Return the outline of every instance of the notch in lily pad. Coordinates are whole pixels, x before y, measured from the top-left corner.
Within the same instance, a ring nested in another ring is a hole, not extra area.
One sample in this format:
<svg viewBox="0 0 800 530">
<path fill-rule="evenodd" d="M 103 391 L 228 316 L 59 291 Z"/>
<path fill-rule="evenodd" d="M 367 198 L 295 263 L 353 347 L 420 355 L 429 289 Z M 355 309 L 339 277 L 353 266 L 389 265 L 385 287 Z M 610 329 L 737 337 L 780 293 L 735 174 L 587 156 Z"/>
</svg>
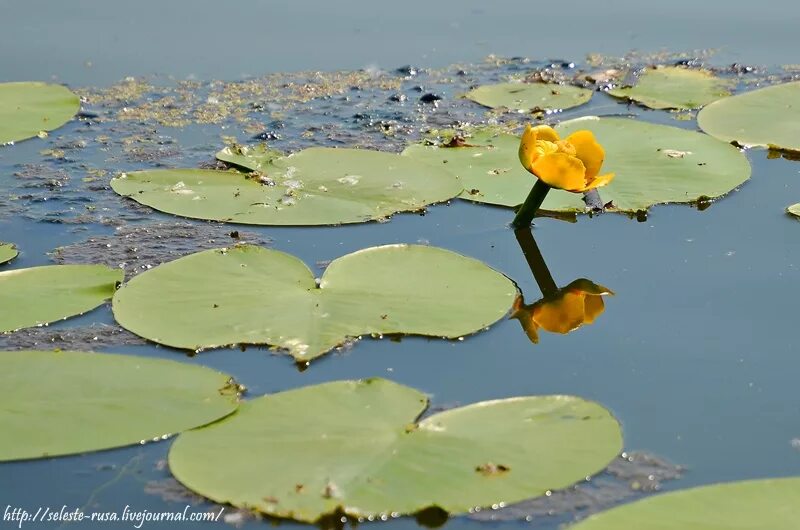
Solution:
<svg viewBox="0 0 800 530">
<path fill-rule="evenodd" d="M 309 226 L 314 225 L 334 225 L 382 220 L 398 212 L 420 211 L 432 204 L 444 202 L 457 196 L 463 189 L 461 183 L 448 172 L 396 154 L 360 149 L 310 148 L 288 156 L 277 158 L 275 153 L 263 147 L 245 148 L 224 149 L 217 156 L 236 165 L 250 169 L 252 173 L 193 169 L 175 169 L 132 172 L 113 179 L 111 185 L 115 192 L 163 212 L 193 218 L 244 224 Z"/>
<path fill-rule="evenodd" d="M 572 108 L 583 104 L 589 101 L 592 95 L 592 91 L 577 86 L 562 84 L 534 83 L 511 82 L 477 87 L 466 94 L 465 97 L 482 105 L 494 109 L 503 108 L 511 111 L 526 112 L 545 112 Z"/>
<path fill-rule="evenodd" d="M 196 253 L 156 267 L 137 276 L 119 289 L 112 300 L 115 319 L 129 331 L 160 344 L 194 351 L 237 344 L 263 344 L 285 350 L 299 362 L 307 362 L 354 338 L 364 335 L 411 334 L 455 339 L 482 330 L 507 315 L 518 291 L 511 280 L 479 261 L 436 247 L 400 244 L 368 248 L 331 261 L 318 283 L 305 263 L 289 254 L 252 245 Z"/>
<path fill-rule="evenodd" d="M 568 486 L 605 468 L 622 450 L 622 436 L 619 424 L 602 405 L 573 396 L 522 396 L 477 403 L 420 418 L 430 403 L 422 392 L 384 379 L 324 383 L 265 396 L 243 403 L 235 414 L 217 423 L 181 434 L 170 449 L 168 466 L 175 477 L 189 489 L 216 502 L 253 509 L 271 516 L 313 522 L 335 513 L 371 520 L 416 513 L 433 507 L 456 515 L 474 508 L 516 502 Z"/>
<path fill-rule="evenodd" d="M 62 351 L 18 351 L 0 353 L 0 385 L 5 393 L 0 411 L 0 461 L 30 459 L 75 454 L 164 440 L 181 431 L 206 424 L 229 414 L 238 407 L 239 387 L 230 376 L 201 366 L 166 360 L 116 354 Z"/>
<path fill-rule="evenodd" d="M 112 297 L 116 288 L 123 279 L 123 271 L 100 265 L 55 265 L 0 271 L 0 297 L 3 301 L 0 311 L 0 332 L 9 332 L 23 328 L 48 324 L 87 312 L 99 306 Z"/>
<path fill-rule="evenodd" d="M 56 129 L 68 122 L 80 109 L 79 97 L 63 86 L 36 82 L 11 82 L 9 83 L 0 83 L 0 145 L 31 138 Z"/>
</svg>

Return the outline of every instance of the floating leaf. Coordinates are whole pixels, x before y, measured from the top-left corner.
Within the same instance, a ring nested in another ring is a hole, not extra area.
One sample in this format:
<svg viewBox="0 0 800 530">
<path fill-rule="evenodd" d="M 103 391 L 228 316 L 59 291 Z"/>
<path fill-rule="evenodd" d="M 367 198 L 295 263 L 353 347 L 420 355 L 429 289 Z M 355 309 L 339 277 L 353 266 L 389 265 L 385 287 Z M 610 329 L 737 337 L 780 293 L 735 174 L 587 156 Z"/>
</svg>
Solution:
<svg viewBox="0 0 800 530">
<path fill-rule="evenodd" d="M 750 166 L 744 154 L 734 147 L 703 134 L 675 127 L 653 124 L 625 118 L 605 118 L 590 117 L 563 122 L 555 128 L 563 138 L 580 129 L 591 129 L 605 149 L 606 155 L 603 172 L 616 172 L 615 180 L 598 191 L 604 203 L 612 202 L 613 210 L 627 212 L 642 211 L 655 204 L 709 200 L 726 194 L 749 178 Z M 522 203 L 536 179 L 523 169 L 518 160 L 519 137 L 480 131 L 467 141 L 472 147 L 445 148 L 414 145 L 404 150 L 404 155 L 444 168 L 460 178 L 466 190 L 460 197 L 474 201 L 513 207 Z M 552 189 L 541 208 L 553 211 L 584 211 L 580 195 Z"/>
<path fill-rule="evenodd" d="M 18 254 L 16 247 L 12 244 L 4 243 L 0 243 L 0 264 L 5 263 L 15 258 Z"/>
<path fill-rule="evenodd" d="M 285 156 L 279 151 L 270 149 L 264 144 L 260 144 L 253 146 L 248 146 L 238 145 L 228 146 L 216 153 L 216 158 L 224 162 L 252 171 L 268 171 L 270 168 L 270 163 L 274 160 Z"/>
<path fill-rule="evenodd" d="M 173 347 L 196 350 L 240 343 L 267 344 L 286 349 L 298 360 L 310 360 L 343 343 L 347 338 L 361 335 L 402 333 L 454 338 L 481 330 L 504 316 L 511 306 L 517 291 L 512 281 L 479 261 L 439 248 L 415 245 L 390 245 L 362 250 L 335 260 L 329 265 L 317 286 L 313 274 L 302 261 L 289 254 L 256 246 L 243 245 L 234 248 L 195 253 L 140 274 L 117 291 L 113 303 L 114 316 L 123 327 L 150 340 Z"/>
<path fill-rule="evenodd" d="M 795 151 L 800 151 L 800 81 L 763 88 L 741 94 L 715 102 L 702 110 L 698 116 L 698 124 L 703 131 L 726 142 L 734 141 L 743 146 L 756 146 Z"/>
<path fill-rule="evenodd" d="M 380 378 L 361 381 L 340 381 L 301 388 L 263 397 L 242 404 L 238 412 L 221 422 L 181 434 L 169 453 L 169 467 L 177 479 L 192 490 L 215 501 L 255 509 L 271 515 L 311 522 L 339 510 L 355 518 L 412 513 L 434 506 L 452 513 L 463 513 L 476 506 L 510 503 L 545 494 L 549 490 L 563 488 L 603 469 L 621 450 L 622 439 L 619 424 L 604 407 L 572 396 L 530 396 L 482 402 L 418 419 L 429 403 L 421 392 Z"/>
<path fill-rule="evenodd" d="M 37 136 L 41 131 L 49 131 L 59 128 L 71 119 L 80 108 L 79 98 L 65 87 L 37 82 L 14 82 L 12 83 L 0 83 L 0 144 L 13 142 Z"/>
<path fill-rule="evenodd" d="M 164 439 L 172 434 L 208 423 L 233 412 L 237 407 L 239 387 L 226 375 L 201 366 L 165 360 L 103 353 L 71 352 L 19 351 L 0 353 L 0 385 L 4 393 L 0 416 L 0 461 L 25 459 L 81 453 Z"/>
<path fill-rule="evenodd" d="M 14 331 L 21 328 L 41 325 L 81 314 L 95 308 L 113 296 L 117 283 L 123 281 L 123 271 L 99 265 L 56 265 L 10 270 L 0 272 L 0 332 Z"/>
<path fill-rule="evenodd" d="M 622 529 L 651 530 L 699 530 L 722 529 L 751 530 L 797 530 L 800 519 L 800 477 L 754 480 L 719 484 L 671 492 L 647 498 L 591 516 L 582 522 L 568 528 L 572 530 L 617 530 Z"/>
<path fill-rule="evenodd" d="M 364 222 L 384 218 L 397 212 L 422 210 L 426 205 L 454 198 L 463 189 L 460 183 L 445 171 L 433 168 L 396 154 L 354 149 L 311 148 L 287 157 L 259 163 L 260 173 L 246 175 L 237 172 L 189 169 L 144 171 L 125 174 L 111 181 L 112 188 L 118 193 L 161 211 L 187 217 L 247 224 L 280 225 L 327 225 Z M 237 163 L 245 163 L 244 157 Z"/>
<path fill-rule="evenodd" d="M 795 216 L 800 217 L 800 203 L 796 203 L 796 204 L 791 205 L 786 209 L 787 213 L 791 214 Z"/>
<path fill-rule="evenodd" d="M 487 107 L 494 108 L 506 108 L 510 110 L 527 111 L 541 111 L 566 109 L 578 106 L 589 101 L 593 91 L 571 85 L 564 85 L 540 83 L 502 83 L 498 84 L 481 86 L 467 93 L 465 97 Z"/>
<path fill-rule="evenodd" d="M 679 109 L 686 110 L 699 108 L 711 102 L 730 95 L 731 82 L 717 77 L 708 71 L 678 67 L 660 67 L 645 70 L 634 87 L 614 88 L 607 92 L 612 96 L 628 99 L 654 109 Z"/>
</svg>

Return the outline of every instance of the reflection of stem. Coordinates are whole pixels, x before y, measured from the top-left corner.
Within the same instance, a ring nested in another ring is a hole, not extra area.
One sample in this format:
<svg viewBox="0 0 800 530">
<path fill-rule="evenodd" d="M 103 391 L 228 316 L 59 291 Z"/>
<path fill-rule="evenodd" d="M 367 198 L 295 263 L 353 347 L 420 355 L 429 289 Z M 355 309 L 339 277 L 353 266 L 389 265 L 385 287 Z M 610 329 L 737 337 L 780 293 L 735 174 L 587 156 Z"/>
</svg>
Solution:
<svg viewBox="0 0 800 530">
<path fill-rule="evenodd" d="M 534 238 L 530 227 L 515 229 L 515 235 L 521 248 L 532 273 L 544 297 L 552 296 L 558 291 L 558 287 L 552 277 L 537 245 Z"/>
<path fill-rule="evenodd" d="M 538 178 L 527 198 L 518 211 L 512 223 L 513 229 L 520 229 L 530 226 L 534 216 L 541 205 L 550 189 L 550 187 Z"/>
</svg>

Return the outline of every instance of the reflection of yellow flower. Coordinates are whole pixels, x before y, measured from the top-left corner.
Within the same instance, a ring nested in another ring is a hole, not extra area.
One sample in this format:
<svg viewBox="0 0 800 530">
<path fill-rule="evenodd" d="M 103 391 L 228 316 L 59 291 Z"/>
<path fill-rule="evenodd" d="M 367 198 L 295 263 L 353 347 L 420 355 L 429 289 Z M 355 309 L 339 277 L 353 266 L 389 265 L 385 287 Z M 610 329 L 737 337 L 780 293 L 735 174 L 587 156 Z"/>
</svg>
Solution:
<svg viewBox="0 0 800 530">
<path fill-rule="evenodd" d="M 524 168 L 535 175 L 550 187 L 577 193 L 581 193 L 608 184 L 614 177 L 613 173 L 598 175 L 605 156 L 604 150 L 596 140 L 592 132 L 587 130 L 576 131 L 562 141 L 556 131 L 549 126 L 543 125 L 532 127 L 528 124 L 521 140 L 519 150 L 519 158 Z"/>
<path fill-rule="evenodd" d="M 611 290 L 585 279 L 578 279 L 558 291 L 554 295 L 546 297 L 530 305 L 524 305 L 524 301 L 521 295 L 515 300 L 510 318 L 518 319 L 532 342 L 538 343 L 538 332 L 540 328 L 551 332 L 565 334 L 570 332 L 585 324 L 591 324 L 604 310 L 604 302 L 601 296 L 614 294 Z"/>
</svg>

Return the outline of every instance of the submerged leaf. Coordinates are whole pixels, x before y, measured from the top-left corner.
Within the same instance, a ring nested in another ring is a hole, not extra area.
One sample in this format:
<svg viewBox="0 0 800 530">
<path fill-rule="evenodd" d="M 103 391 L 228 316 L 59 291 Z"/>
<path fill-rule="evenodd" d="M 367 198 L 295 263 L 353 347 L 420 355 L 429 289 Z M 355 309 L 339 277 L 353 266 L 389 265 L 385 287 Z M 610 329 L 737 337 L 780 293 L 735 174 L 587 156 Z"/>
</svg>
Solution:
<svg viewBox="0 0 800 530">
<path fill-rule="evenodd" d="M 81 314 L 95 308 L 113 296 L 117 284 L 123 280 L 123 271 L 99 265 L 56 265 L 2 271 L 0 274 L 0 332 L 14 331 L 21 328 L 41 325 Z"/>
<path fill-rule="evenodd" d="M 570 85 L 564 85 L 540 83 L 503 83 L 492 85 L 484 85 L 468 92 L 465 97 L 487 107 L 494 108 L 503 108 L 520 111 L 541 111 L 567 109 L 586 103 L 592 96 L 593 91 Z"/>
<path fill-rule="evenodd" d="M 730 95 L 731 82 L 715 77 L 711 72 L 704 70 L 689 69 L 680 67 L 661 67 L 646 69 L 634 86 L 617 88 L 607 91 L 610 95 L 631 100 L 654 109 L 677 109 L 686 110 L 699 108 L 713 101 Z"/>
<path fill-rule="evenodd" d="M 237 396 L 219 392 L 231 377 L 210 369 L 186 363 L 132 356 L 103 353 L 72 352 L 19 351 L 15 352 L 0 352 L 0 386 L 4 393 L 0 416 L 0 461 L 27 459 L 81 453 L 164 439 L 183 430 L 203 425 L 233 412 L 237 406 Z"/>
<path fill-rule="evenodd" d="M 110 182 L 115 192 L 158 210 L 186 217 L 246 224 L 277 225 L 329 225 L 364 222 L 384 218 L 398 212 L 422 210 L 427 205 L 452 199 L 462 191 L 462 185 L 448 173 L 392 153 L 353 149 L 311 148 L 289 156 L 263 162 L 250 159 L 245 163 L 262 168 L 250 175 L 236 172 L 192 169 L 155 170 L 126 173 Z"/>
<path fill-rule="evenodd" d="M 800 81 L 772 86 L 744 93 L 712 103 L 702 110 L 698 115 L 698 124 L 703 131 L 726 142 L 735 142 L 744 146 L 756 146 L 795 151 L 800 151 Z"/>
<path fill-rule="evenodd" d="M 352 337 L 368 334 L 413 334 L 453 338 L 476 332 L 502 318 L 509 310 L 517 292 L 514 282 L 479 261 L 439 248 L 415 245 L 391 245 L 365 249 L 334 260 L 327 268 L 317 287 L 313 274 L 303 262 L 291 255 L 250 245 L 241 245 L 234 248 L 199 252 L 159 266 L 132 279 L 115 294 L 113 304 L 115 318 L 125 328 L 152 341 L 174 347 L 195 350 L 238 344 L 267 344 L 285 349 L 298 360 L 307 361 L 323 354 Z"/>
<path fill-rule="evenodd" d="M 45 131 L 51 131 L 60 127 L 70 120 L 78 111 L 80 107 L 79 98 L 65 87 L 37 82 L 14 82 L 12 83 L 0 83 L 0 145 L 34 137 Z"/>
<path fill-rule="evenodd" d="M 358 381 L 340 381 L 301 388 L 259 398 L 243 404 L 238 412 L 222 422 L 181 434 L 169 453 L 169 467 L 177 479 L 192 490 L 215 501 L 255 509 L 266 514 L 311 522 L 339 510 L 352 517 L 379 517 L 383 514 L 409 514 L 434 506 L 452 513 L 464 513 L 474 507 L 513 502 L 546 494 L 550 490 L 565 487 L 603 469 L 620 451 L 622 442 L 620 426 L 606 408 L 574 396 L 527 396 L 478 403 L 417 419 L 429 404 L 423 393 L 381 378 Z"/>
<path fill-rule="evenodd" d="M 797 530 L 800 519 L 800 504 L 797 499 L 800 492 L 800 477 L 756 480 L 725 483 L 676 491 L 651 497 L 615 508 L 589 517 L 584 521 L 568 528 L 575 530 L 617 530 L 622 529 L 651 530 L 699 530 L 720 529 L 753 530 Z"/>
</svg>

